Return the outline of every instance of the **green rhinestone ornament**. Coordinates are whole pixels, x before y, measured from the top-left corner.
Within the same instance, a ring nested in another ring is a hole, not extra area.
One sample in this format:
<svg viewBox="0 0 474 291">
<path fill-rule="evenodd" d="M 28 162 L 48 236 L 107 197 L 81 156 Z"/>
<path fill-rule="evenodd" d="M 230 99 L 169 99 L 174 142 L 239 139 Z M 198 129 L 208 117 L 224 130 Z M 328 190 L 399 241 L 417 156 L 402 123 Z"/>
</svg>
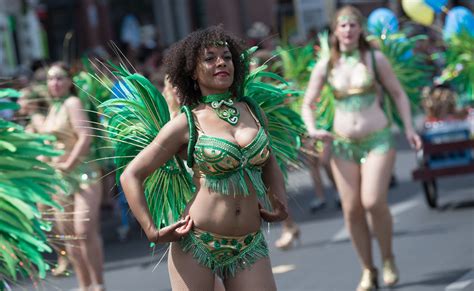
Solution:
<svg viewBox="0 0 474 291">
<path fill-rule="evenodd" d="M 226 92 L 221 94 L 213 94 L 201 97 L 202 102 L 206 104 L 210 104 L 210 105 L 219 118 L 225 121 L 234 126 L 239 122 L 240 113 L 236 107 L 234 107 L 234 102 L 231 92 Z"/>
</svg>

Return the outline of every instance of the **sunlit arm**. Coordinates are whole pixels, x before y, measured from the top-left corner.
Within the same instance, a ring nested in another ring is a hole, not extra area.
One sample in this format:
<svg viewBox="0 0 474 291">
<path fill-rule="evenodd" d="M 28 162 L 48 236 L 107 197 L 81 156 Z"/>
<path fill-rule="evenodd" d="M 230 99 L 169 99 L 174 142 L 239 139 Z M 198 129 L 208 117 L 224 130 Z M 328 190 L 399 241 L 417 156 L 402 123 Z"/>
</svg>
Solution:
<svg viewBox="0 0 474 291">
<path fill-rule="evenodd" d="M 281 221 L 287 218 L 288 214 L 288 206 L 287 197 L 283 175 L 279 167 L 275 157 L 272 154 L 264 167 L 262 175 L 263 181 L 268 190 L 267 190 L 269 197 L 273 210 L 273 212 L 269 212 L 263 209 L 260 209 L 261 215 L 264 220 L 271 222 Z"/>
<path fill-rule="evenodd" d="M 273 212 L 269 212 L 262 208 L 260 211 L 261 217 L 265 220 L 269 222 L 281 221 L 287 218 L 288 214 L 288 207 L 286 190 L 284 177 L 282 173 L 275 157 L 272 153 L 267 161 L 262 170 L 262 178 L 265 185 L 267 189 L 267 195 L 269 195 L 270 202 L 273 208 Z M 263 110 L 261 113 L 265 120 L 264 121 L 268 128 L 268 121 Z"/>
<path fill-rule="evenodd" d="M 406 130 L 413 130 L 412 120 L 410 106 L 408 98 L 399 81 L 394 73 L 392 68 L 389 62 L 382 52 L 376 51 L 375 54 L 377 70 L 379 69 L 378 76 L 380 76 L 380 80 L 394 101 L 396 105 L 403 123 Z"/>
<path fill-rule="evenodd" d="M 375 55 L 378 73 L 377 74 L 382 78 L 380 80 L 394 101 L 404 126 L 405 134 L 411 146 L 417 149 L 421 148 L 421 139 L 414 131 L 411 110 L 408 97 L 402 87 L 386 57 L 380 52 L 376 50 Z"/>
<path fill-rule="evenodd" d="M 317 130 L 315 125 L 314 106 L 318 97 L 319 99 L 325 80 L 325 76 L 327 68 L 328 62 L 327 60 L 320 60 L 315 66 L 312 71 L 309 83 L 305 93 L 301 110 L 302 114 L 302 118 L 306 126 L 309 135 L 313 137 Z"/>
<path fill-rule="evenodd" d="M 285 207 L 287 207 L 287 195 L 285 186 L 284 177 L 282 173 L 274 155 L 271 155 L 269 159 L 265 165 L 263 169 L 262 176 L 264 183 L 271 195 L 270 196 L 271 200 L 274 196 L 275 197 L 280 200 Z"/>
<path fill-rule="evenodd" d="M 81 102 L 78 97 L 69 97 L 65 102 L 65 106 L 67 111 L 73 128 L 77 135 L 77 140 L 68 156 L 67 160 L 63 163 L 62 168 L 67 171 L 72 169 L 80 162 L 82 157 L 86 156 L 89 152 L 90 146 L 92 139 L 91 134 L 90 123 L 87 115 L 84 110 Z"/>
</svg>

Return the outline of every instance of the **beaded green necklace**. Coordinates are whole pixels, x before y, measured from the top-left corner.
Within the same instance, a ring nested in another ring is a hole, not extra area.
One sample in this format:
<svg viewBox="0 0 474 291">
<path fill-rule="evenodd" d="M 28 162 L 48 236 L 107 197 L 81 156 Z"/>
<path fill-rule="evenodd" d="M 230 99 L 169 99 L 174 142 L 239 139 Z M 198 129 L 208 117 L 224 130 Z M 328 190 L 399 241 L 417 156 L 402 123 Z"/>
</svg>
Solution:
<svg viewBox="0 0 474 291">
<path fill-rule="evenodd" d="M 207 95 L 208 96 L 202 96 L 201 101 L 206 104 L 210 104 L 217 116 L 221 119 L 225 121 L 234 126 L 239 122 L 240 113 L 236 107 L 234 107 L 234 101 L 232 98 L 232 93 L 228 91 L 224 93 Z"/>
</svg>

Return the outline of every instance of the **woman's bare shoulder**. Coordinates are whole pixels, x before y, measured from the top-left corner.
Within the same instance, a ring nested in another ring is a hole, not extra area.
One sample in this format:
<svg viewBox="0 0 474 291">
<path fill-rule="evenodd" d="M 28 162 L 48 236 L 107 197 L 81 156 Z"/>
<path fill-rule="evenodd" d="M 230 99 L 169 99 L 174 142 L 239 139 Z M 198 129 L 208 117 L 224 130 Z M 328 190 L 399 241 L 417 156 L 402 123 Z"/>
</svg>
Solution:
<svg viewBox="0 0 474 291">
<path fill-rule="evenodd" d="M 163 128 L 171 128 L 177 132 L 179 132 L 183 133 L 188 131 L 188 121 L 186 116 L 184 113 L 180 113 L 174 118 L 167 122 Z"/>
</svg>

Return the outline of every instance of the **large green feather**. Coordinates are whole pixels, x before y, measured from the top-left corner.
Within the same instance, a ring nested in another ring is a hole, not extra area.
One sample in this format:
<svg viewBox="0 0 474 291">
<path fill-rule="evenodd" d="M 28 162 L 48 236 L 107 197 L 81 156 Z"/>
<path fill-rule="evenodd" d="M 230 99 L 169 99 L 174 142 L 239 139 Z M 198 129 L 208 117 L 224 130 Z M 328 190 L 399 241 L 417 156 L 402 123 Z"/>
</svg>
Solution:
<svg viewBox="0 0 474 291">
<path fill-rule="evenodd" d="M 433 71 L 432 67 L 426 64 L 428 56 L 420 54 L 413 53 L 417 41 L 428 38 L 424 35 L 409 37 L 403 32 L 392 34 L 386 34 L 381 31 L 377 31 L 367 39 L 377 42 L 381 51 L 388 59 L 392 67 L 395 74 L 399 80 L 408 97 L 412 112 L 415 114 L 421 112 L 421 91 L 422 87 L 430 85 L 431 81 L 430 77 Z M 402 122 L 393 98 L 386 94 L 384 97 L 384 108 L 386 113 L 390 120 L 394 121 L 399 127 L 403 128 Z"/>
<path fill-rule="evenodd" d="M 455 34 L 446 40 L 446 50 L 444 54 L 439 54 L 432 56 L 436 58 L 444 56 L 446 62 L 446 66 L 439 78 L 439 83 L 446 83 L 452 85 L 459 95 L 459 102 L 461 106 L 469 105 L 474 106 L 474 36 L 467 31 L 463 30 L 459 34 Z"/>
<path fill-rule="evenodd" d="M 50 142 L 55 140 L 53 136 L 26 133 L 21 126 L 4 120 L 0 119 L 0 251 L 0 267 L 1 279 L 0 286 L 4 286 L 7 281 L 16 281 L 18 273 L 34 280 L 45 277 L 48 266 L 42 256 L 42 252 L 50 252 L 51 248 L 47 244 L 47 239 L 43 229 L 50 229 L 49 224 L 41 220 L 41 215 L 36 205 L 40 203 L 60 208 L 58 204 L 52 200 L 52 195 L 61 189 L 65 190 L 67 187 L 59 174 L 47 164 L 36 159 L 40 155 L 48 157 L 60 156 L 63 152 L 54 149 Z M 13 90 L 0 90 L 0 95 L 11 96 Z"/>
<path fill-rule="evenodd" d="M 296 97 L 301 95 L 301 91 L 290 88 L 289 83 L 283 78 L 277 74 L 265 71 L 268 66 L 262 65 L 247 76 L 244 83 L 244 95 L 253 99 L 260 107 L 267 117 L 268 123 L 268 132 L 271 139 L 271 143 L 273 151 L 280 167 L 285 176 L 287 176 L 287 169 L 289 165 L 297 168 L 301 164 L 298 158 L 298 151 L 301 145 L 301 136 L 305 132 L 304 125 L 299 115 L 295 111 L 290 108 L 290 104 Z M 247 54 L 252 53 L 249 50 Z M 261 81 L 265 78 L 265 82 Z"/>
<path fill-rule="evenodd" d="M 129 162 L 155 138 L 159 131 L 170 119 L 170 115 L 166 101 L 159 91 L 144 77 L 138 74 L 132 74 L 122 65 L 117 65 L 110 63 L 109 65 L 113 68 L 118 84 L 125 93 L 122 99 L 112 99 L 101 103 L 99 109 L 103 110 L 106 121 L 107 140 L 113 144 L 115 152 L 113 156 L 117 169 L 117 180 Z M 183 212 L 187 202 L 191 199 L 194 189 L 191 177 L 187 171 L 181 159 L 174 157 L 146 179 L 144 186 L 146 199 L 153 218 L 157 226 L 168 225 L 178 220 Z M 103 80 L 108 78 L 98 73 L 93 78 Z M 110 79 L 101 84 L 114 84 Z M 113 91 L 109 86 L 108 90 Z"/>
</svg>

